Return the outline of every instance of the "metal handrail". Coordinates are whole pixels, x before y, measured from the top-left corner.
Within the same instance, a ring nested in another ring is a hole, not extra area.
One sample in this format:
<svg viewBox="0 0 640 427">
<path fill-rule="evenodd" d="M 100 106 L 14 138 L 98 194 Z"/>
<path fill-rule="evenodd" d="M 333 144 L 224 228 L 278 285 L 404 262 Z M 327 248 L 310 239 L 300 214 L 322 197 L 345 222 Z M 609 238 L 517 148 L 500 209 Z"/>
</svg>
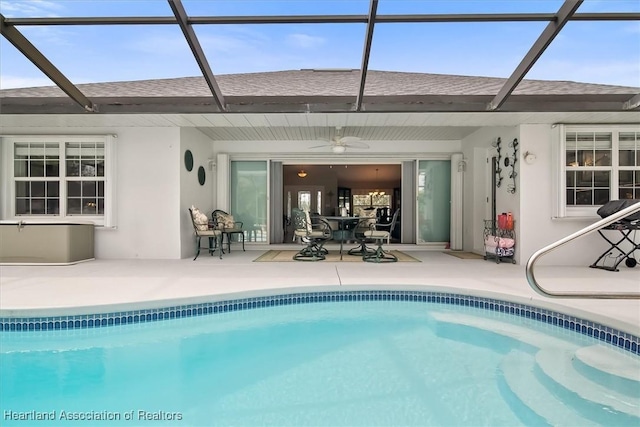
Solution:
<svg viewBox="0 0 640 427">
<path fill-rule="evenodd" d="M 528 282 L 532 289 L 541 295 L 554 298 L 579 298 L 602 299 L 636 299 L 640 298 L 640 293 L 590 293 L 568 292 L 551 292 L 541 287 L 536 280 L 533 272 L 534 266 L 538 258 L 559 247 L 579 237 L 584 236 L 607 226 L 636 212 L 640 211 L 640 202 L 632 205 L 578 231 L 551 244 L 535 252 L 528 260 L 526 266 L 526 277 Z"/>
</svg>

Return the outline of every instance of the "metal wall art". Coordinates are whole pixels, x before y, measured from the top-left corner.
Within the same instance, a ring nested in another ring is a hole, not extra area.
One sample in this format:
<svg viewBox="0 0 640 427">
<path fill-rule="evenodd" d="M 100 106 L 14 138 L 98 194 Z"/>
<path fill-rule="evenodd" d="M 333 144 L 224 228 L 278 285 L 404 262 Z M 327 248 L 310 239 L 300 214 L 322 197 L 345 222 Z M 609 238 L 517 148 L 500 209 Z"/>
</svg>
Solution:
<svg viewBox="0 0 640 427">
<path fill-rule="evenodd" d="M 498 189 L 501 185 L 502 179 L 503 179 L 502 172 L 501 163 L 502 165 L 501 144 L 501 139 L 499 136 L 494 143 L 491 144 L 496 148 L 497 153 L 496 164 L 496 170 L 495 168 L 496 178 L 495 182 Z"/>
<path fill-rule="evenodd" d="M 505 157 L 504 162 L 505 167 L 511 167 L 511 170 L 509 174 L 509 177 L 513 182 L 507 186 L 507 191 L 513 195 L 516 191 L 516 178 L 517 174 L 516 169 L 516 164 L 518 160 L 518 139 L 514 137 L 514 140 L 509 143 L 509 147 L 513 149 L 512 155 Z"/>
</svg>

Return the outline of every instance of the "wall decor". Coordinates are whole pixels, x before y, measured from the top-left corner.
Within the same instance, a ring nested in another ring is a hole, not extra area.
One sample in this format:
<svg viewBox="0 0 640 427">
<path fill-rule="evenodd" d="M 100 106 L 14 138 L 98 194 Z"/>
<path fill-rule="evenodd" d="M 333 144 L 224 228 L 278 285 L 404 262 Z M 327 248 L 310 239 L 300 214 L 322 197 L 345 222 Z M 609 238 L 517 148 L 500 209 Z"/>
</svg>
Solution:
<svg viewBox="0 0 640 427">
<path fill-rule="evenodd" d="M 198 183 L 199 181 L 200 185 L 204 185 L 205 183 L 206 178 L 206 174 L 205 170 L 203 166 L 200 166 L 198 169 Z"/>
<path fill-rule="evenodd" d="M 499 136 L 493 144 L 492 142 L 492 146 L 496 148 L 497 153 L 496 164 L 495 174 L 496 174 L 495 186 L 499 188 L 501 185 L 503 177 L 502 176 L 502 171 L 501 166 L 502 162 L 501 147 L 501 139 Z"/>
<path fill-rule="evenodd" d="M 505 157 L 505 167 L 511 167 L 511 171 L 509 174 L 509 178 L 512 179 L 512 183 L 507 186 L 507 191 L 513 195 L 516 191 L 516 178 L 517 174 L 516 169 L 516 164 L 518 160 L 518 139 L 514 137 L 514 139 L 509 145 L 513 150 L 513 155 Z"/>
<path fill-rule="evenodd" d="M 194 164 L 194 159 L 191 150 L 186 150 L 184 156 L 184 160 L 185 166 L 187 171 L 192 171 Z"/>
</svg>

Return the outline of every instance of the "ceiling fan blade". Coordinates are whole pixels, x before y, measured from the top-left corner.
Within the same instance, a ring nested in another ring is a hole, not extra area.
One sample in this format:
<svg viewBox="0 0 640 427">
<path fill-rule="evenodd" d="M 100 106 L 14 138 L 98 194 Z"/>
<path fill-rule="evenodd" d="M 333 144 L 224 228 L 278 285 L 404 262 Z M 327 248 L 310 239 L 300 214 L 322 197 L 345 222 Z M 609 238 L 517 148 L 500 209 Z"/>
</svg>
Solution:
<svg viewBox="0 0 640 427">
<path fill-rule="evenodd" d="M 351 148 L 367 149 L 370 148 L 368 144 L 360 141 L 354 141 L 344 144 L 344 145 Z"/>
<path fill-rule="evenodd" d="M 318 145 L 310 147 L 307 148 L 312 149 L 323 148 L 330 147 L 333 145 L 329 144 L 325 144 L 321 145 Z"/>
<path fill-rule="evenodd" d="M 356 142 L 361 140 L 361 138 L 352 136 L 347 136 L 339 138 L 338 137 L 338 141 L 343 144 Z"/>
</svg>

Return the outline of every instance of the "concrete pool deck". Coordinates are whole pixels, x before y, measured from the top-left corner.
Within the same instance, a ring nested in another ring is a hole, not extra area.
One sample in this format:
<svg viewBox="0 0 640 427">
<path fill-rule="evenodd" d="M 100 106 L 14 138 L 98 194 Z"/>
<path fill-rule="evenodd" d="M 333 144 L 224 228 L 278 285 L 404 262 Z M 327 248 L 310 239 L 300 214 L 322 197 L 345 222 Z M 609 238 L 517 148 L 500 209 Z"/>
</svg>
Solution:
<svg viewBox="0 0 640 427">
<path fill-rule="evenodd" d="M 221 259 L 202 253 L 195 262 L 191 258 L 175 260 L 98 260 L 64 266 L 0 265 L 0 317 L 25 317 L 101 313 L 124 310 L 165 307 L 178 304 L 209 301 L 240 292 L 265 295 L 277 289 L 356 289 L 368 287 L 382 288 L 413 289 L 417 286 L 429 290 L 459 293 L 507 300 L 555 310 L 601 323 L 635 335 L 640 334 L 640 300 L 582 299 L 551 299 L 535 293 L 526 282 L 524 265 L 514 265 L 508 262 L 497 263 L 480 259 L 460 259 L 439 251 L 424 250 L 398 245 L 393 248 L 406 251 L 422 262 L 379 264 L 353 262 L 253 262 L 269 249 L 294 249 L 295 245 L 250 246 L 245 253 L 235 247 Z M 541 264 L 536 267 L 536 277 L 542 286 L 551 291 L 640 292 L 640 267 L 630 268 L 621 265 L 618 272 L 592 269 L 587 266 L 547 266 Z"/>
</svg>

